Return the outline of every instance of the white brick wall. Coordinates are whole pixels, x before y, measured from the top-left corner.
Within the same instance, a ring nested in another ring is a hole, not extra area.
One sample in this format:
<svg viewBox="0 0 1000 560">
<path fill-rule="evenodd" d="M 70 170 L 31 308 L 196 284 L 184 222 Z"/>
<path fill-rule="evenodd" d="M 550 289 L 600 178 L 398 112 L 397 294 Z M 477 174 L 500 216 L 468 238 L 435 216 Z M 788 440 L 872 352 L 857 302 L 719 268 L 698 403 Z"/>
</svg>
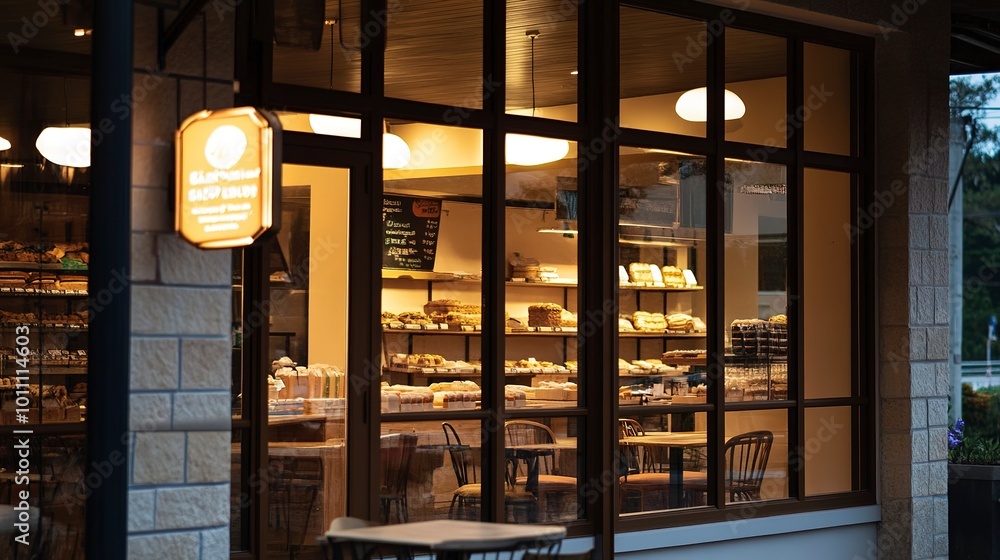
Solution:
<svg viewBox="0 0 1000 560">
<path fill-rule="evenodd" d="M 223 22 L 212 9 L 204 12 L 212 49 L 203 50 L 200 15 L 166 58 L 169 77 L 139 70 L 134 75 L 134 85 L 144 93 L 134 110 L 132 193 L 131 362 L 130 428 L 133 436 L 130 460 L 129 530 L 128 557 L 134 560 L 221 560 L 229 557 L 230 474 L 231 470 L 231 290 L 231 259 L 229 251 L 201 251 L 175 237 L 170 203 L 174 132 L 182 119 L 201 108 L 232 106 L 232 87 L 214 83 L 208 100 L 202 98 L 201 70 L 206 62 L 210 78 L 232 80 L 234 38 L 232 13 Z M 156 59 L 156 9 L 136 3 L 135 68 L 152 69 Z"/>
</svg>

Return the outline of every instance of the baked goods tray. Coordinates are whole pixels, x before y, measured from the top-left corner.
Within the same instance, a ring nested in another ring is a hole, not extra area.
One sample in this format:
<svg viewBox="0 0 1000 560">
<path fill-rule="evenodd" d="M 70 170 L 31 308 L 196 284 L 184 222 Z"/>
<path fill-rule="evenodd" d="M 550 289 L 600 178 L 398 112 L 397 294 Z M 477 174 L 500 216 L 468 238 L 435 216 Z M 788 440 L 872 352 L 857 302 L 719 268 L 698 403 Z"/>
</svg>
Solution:
<svg viewBox="0 0 1000 560">
<path fill-rule="evenodd" d="M 28 326 L 36 328 L 52 329 L 83 330 L 87 330 L 88 326 L 86 323 L 63 323 L 30 321 L 28 322 L 0 322 L 0 329 L 7 328 L 14 328 L 24 326 Z"/>
<path fill-rule="evenodd" d="M 54 296 L 85 296 L 89 294 L 86 290 L 61 290 L 45 289 L 17 286 L 0 286 L 0 294 L 18 294 L 31 295 Z"/>
<path fill-rule="evenodd" d="M 63 271 L 84 272 L 88 269 L 85 264 L 82 268 L 77 268 L 74 262 L 70 261 L 66 263 L 56 262 L 44 262 L 40 263 L 36 261 L 0 261 L 0 270 L 19 270 L 30 271 L 34 270 L 57 271 Z"/>
<path fill-rule="evenodd" d="M 651 376 L 674 377 L 685 377 L 689 375 L 689 372 L 682 370 L 671 368 L 631 368 L 629 369 L 619 368 L 618 372 L 619 376 Z"/>
<path fill-rule="evenodd" d="M 446 367 L 422 366 L 405 366 L 396 364 L 383 366 L 383 371 L 397 373 L 431 375 L 441 374 L 464 375 L 481 375 L 481 367 L 451 368 Z"/>
</svg>

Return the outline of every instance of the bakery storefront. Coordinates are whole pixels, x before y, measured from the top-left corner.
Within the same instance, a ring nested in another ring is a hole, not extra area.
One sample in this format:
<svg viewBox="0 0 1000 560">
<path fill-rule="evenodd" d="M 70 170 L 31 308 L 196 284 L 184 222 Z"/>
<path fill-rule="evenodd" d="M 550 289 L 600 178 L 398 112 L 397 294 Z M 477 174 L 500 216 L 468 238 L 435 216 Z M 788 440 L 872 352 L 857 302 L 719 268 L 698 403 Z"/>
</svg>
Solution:
<svg viewBox="0 0 1000 560">
<path fill-rule="evenodd" d="M 382 526 L 437 518 L 566 526 L 565 553 L 593 550 L 595 558 L 851 558 L 931 558 L 947 556 L 947 358 L 934 343 L 947 338 L 946 153 L 934 146 L 947 132 L 948 4 L 926 2 L 687 1 L 467 0 L 139 0 L 119 3 L 81 0 L 0 0 L 3 38 L 44 16 L 49 22 L 0 59 L 0 558 L 266 559 L 317 557 L 317 540 L 337 517 L 354 516 Z M 191 114 L 253 106 L 276 122 L 276 231 L 243 248 L 198 248 L 175 233 L 175 136 Z M 27 503 L 31 551 L 18 541 L 22 501 Z M 30 438 L 28 473 L 19 475 L 22 436 Z"/>
<path fill-rule="evenodd" d="M 233 253 L 233 496 L 231 549 L 280 556 L 308 551 L 334 518 L 347 514 L 384 524 L 450 518 L 567 525 L 573 540 L 566 550 L 593 548 L 622 555 L 656 548 L 656 530 L 713 528 L 686 544 L 714 541 L 712 534 L 737 521 L 874 504 L 873 316 L 860 311 L 873 294 L 872 236 L 849 227 L 872 193 L 870 126 L 872 39 L 699 4 L 590 6 L 573 2 L 512 2 L 485 9 L 481 2 L 393 2 L 362 18 L 357 3 L 268 8 L 274 42 L 247 38 L 248 68 L 259 68 L 259 87 L 240 86 L 245 103 L 273 110 L 284 128 L 280 231 L 272 240 Z M 875 532 L 870 526 L 834 537 L 866 542 Z M 267 480 L 266 507 L 255 496 L 262 479 Z"/>
</svg>

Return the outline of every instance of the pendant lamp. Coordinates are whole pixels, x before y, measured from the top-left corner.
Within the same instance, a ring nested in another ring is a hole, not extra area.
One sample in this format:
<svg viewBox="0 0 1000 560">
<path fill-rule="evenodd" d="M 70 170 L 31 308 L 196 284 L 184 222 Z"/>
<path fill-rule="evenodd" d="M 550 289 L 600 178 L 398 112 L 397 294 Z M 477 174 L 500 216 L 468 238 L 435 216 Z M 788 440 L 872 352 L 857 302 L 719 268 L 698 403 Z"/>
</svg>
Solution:
<svg viewBox="0 0 1000 560">
<path fill-rule="evenodd" d="M 356 118 L 316 114 L 309 114 L 309 120 L 310 126 L 314 133 L 326 135 L 354 138 L 361 138 L 361 120 Z M 410 148 L 402 138 L 389 132 L 384 127 L 383 138 L 383 169 L 396 169 L 404 167 L 408 164 L 411 156 Z"/>
<path fill-rule="evenodd" d="M 0 137 L 0 151 L 2 151 L 9 150 L 12 146 L 9 140 L 6 139 L 2 137 Z"/>
<path fill-rule="evenodd" d="M 565 157 L 569 151 L 569 142 L 565 140 L 518 134 L 507 134 L 505 142 L 505 158 L 507 163 L 516 165 L 527 166 L 539 165 L 559 160 Z M 530 30 L 525 33 L 531 40 L 531 82 L 532 104 L 532 117 L 535 112 L 534 54 L 534 41 L 541 33 L 537 30 Z"/>
<path fill-rule="evenodd" d="M 84 168 L 90 166 L 91 132 L 89 127 L 72 126 L 68 125 L 44 128 L 35 141 L 36 148 L 44 158 L 58 165 L 69 167 L 77 167 Z M 65 78 L 64 81 L 64 120 L 68 104 L 68 96 Z"/>
<path fill-rule="evenodd" d="M 675 105 L 675 112 L 683 119 L 690 122 L 707 122 L 707 87 L 700 87 L 686 92 L 679 97 Z M 740 97 L 735 93 L 727 89 L 724 94 L 724 118 L 728 121 L 742 118 L 746 112 L 746 106 Z"/>
<path fill-rule="evenodd" d="M 90 166 L 90 142 L 91 132 L 89 127 L 47 127 L 39 135 L 34 144 L 43 157 L 52 162 L 61 166 L 86 168 Z"/>
</svg>

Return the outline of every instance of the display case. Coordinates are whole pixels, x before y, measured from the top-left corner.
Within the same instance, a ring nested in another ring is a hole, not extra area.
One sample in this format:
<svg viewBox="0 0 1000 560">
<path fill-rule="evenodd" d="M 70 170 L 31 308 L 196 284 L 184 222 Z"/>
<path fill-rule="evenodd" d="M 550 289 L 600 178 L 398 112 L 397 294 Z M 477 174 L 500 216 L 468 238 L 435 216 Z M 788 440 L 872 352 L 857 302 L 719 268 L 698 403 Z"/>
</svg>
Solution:
<svg viewBox="0 0 1000 560">
<path fill-rule="evenodd" d="M 93 311 L 87 300 L 89 249 L 84 236 L 86 229 L 86 198 L 82 196 L 26 194 L 15 205 L 32 207 L 30 225 L 23 218 L 8 229 L 8 238 L 0 240 L 0 423 L 7 426 L 32 427 L 44 424 L 80 424 L 86 412 L 88 360 L 88 325 Z"/>
</svg>

